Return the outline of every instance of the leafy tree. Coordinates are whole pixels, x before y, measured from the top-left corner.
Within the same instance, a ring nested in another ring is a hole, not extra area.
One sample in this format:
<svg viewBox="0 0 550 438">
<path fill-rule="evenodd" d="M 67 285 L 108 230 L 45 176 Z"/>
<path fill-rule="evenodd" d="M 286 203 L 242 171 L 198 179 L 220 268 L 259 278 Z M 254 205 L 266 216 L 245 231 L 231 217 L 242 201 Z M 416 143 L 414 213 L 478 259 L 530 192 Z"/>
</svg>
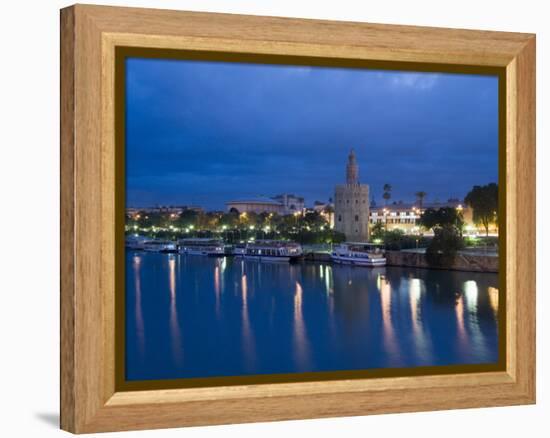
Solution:
<svg viewBox="0 0 550 438">
<path fill-rule="evenodd" d="M 238 213 L 234 211 L 229 211 L 231 212 L 226 213 L 220 218 L 219 223 L 222 227 L 225 226 L 228 228 L 235 228 L 237 225 L 239 221 L 239 215 Z"/>
<path fill-rule="evenodd" d="M 427 195 L 427 193 L 423 191 L 419 191 L 415 193 L 416 198 L 417 198 L 419 205 L 420 208 L 422 208 L 424 199 Z"/>
<path fill-rule="evenodd" d="M 474 186 L 470 192 L 466 195 L 465 200 L 466 204 L 470 206 L 473 210 L 473 218 L 475 223 L 482 224 L 486 232 L 487 237 L 489 233 L 489 224 L 493 222 L 498 223 L 498 185 L 495 183 L 491 183 L 483 186 Z"/>
<path fill-rule="evenodd" d="M 345 234 L 334 230 L 328 230 L 328 238 L 326 242 L 327 243 L 331 243 L 336 244 L 340 243 L 345 242 L 346 238 Z"/>
<path fill-rule="evenodd" d="M 388 202 L 391 198 L 391 195 L 392 187 L 389 183 L 385 183 L 383 187 L 383 198 L 385 202 L 385 204 L 386 206 Z"/>
<path fill-rule="evenodd" d="M 377 239 L 383 240 L 384 238 L 385 229 L 384 228 L 384 224 L 381 222 L 377 222 L 372 226 L 371 231 L 371 236 L 372 240 L 379 240 Z"/>
<path fill-rule="evenodd" d="M 198 224 L 198 219 L 199 213 L 194 210 L 184 210 L 176 220 L 176 225 L 182 228 L 187 228 L 192 226 L 197 228 Z"/>
<path fill-rule="evenodd" d="M 464 223 L 462 215 L 457 209 L 449 207 L 444 207 L 437 209 L 432 209 L 432 208 L 425 210 L 419 220 L 419 224 L 423 227 L 429 230 L 437 227 L 454 226 L 460 234 Z"/>
<path fill-rule="evenodd" d="M 327 223 L 324 217 L 319 213 L 315 211 L 311 212 L 307 212 L 303 217 L 303 221 L 305 225 L 310 227 L 311 228 L 319 228 L 319 227 L 327 225 Z"/>
<path fill-rule="evenodd" d="M 270 213 L 266 212 L 263 212 L 258 215 L 257 224 L 258 226 L 263 228 L 264 227 L 270 225 L 270 217 L 271 219 Z"/>
<path fill-rule="evenodd" d="M 390 231 L 385 231 L 384 236 L 384 240 L 385 248 L 389 250 L 401 250 L 403 247 L 403 240 L 405 236 L 403 231 L 399 229 L 395 229 Z"/>
<path fill-rule="evenodd" d="M 450 267 L 453 263 L 457 253 L 457 251 L 463 248 L 463 240 L 455 226 L 448 224 L 443 226 L 434 228 L 434 237 L 427 248 L 426 253 L 427 260 L 430 265 L 438 267 Z"/>
</svg>

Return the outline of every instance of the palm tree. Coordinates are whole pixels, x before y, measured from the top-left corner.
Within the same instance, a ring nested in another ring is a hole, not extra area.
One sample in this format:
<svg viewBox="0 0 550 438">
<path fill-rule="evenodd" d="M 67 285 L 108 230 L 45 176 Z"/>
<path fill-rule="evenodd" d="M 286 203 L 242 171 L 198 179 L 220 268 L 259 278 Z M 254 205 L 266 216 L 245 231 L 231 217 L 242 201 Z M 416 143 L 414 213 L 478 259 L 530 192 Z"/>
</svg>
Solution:
<svg viewBox="0 0 550 438">
<path fill-rule="evenodd" d="M 420 209 L 421 207 L 422 209 L 424 199 L 427 195 L 427 193 L 423 191 L 418 191 L 420 192 L 416 192 L 415 195 L 418 201 Z"/>
<path fill-rule="evenodd" d="M 385 204 L 386 206 L 388 201 L 391 197 L 391 193 L 392 187 L 390 184 L 386 183 L 383 187 L 383 199 L 385 200 Z"/>
</svg>

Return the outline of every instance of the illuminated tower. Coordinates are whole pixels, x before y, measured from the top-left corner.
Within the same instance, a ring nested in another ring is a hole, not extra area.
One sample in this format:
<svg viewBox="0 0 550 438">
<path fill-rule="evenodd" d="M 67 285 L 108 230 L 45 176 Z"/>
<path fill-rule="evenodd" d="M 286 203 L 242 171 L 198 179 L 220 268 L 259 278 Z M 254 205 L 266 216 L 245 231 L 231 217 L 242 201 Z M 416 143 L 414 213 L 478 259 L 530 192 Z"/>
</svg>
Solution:
<svg viewBox="0 0 550 438">
<path fill-rule="evenodd" d="M 347 241 L 363 242 L 368 240 L 369 234 L 369 185 L 359 183 L 359 171 L 354 150 L 352 149 L 349 154 L 346 169 L 346 184 L 337 185 L 335 188 L 335 230 L 344 233 Z"/>
<path fill-rule="evenodd" d="M 354 185 L 358 184 L 358 168 L 355 155 L 354 149 L 352 149 L 348 157 L 348 162 L 346 168 L 346 181 L 348 185 Z"/>
</svg>

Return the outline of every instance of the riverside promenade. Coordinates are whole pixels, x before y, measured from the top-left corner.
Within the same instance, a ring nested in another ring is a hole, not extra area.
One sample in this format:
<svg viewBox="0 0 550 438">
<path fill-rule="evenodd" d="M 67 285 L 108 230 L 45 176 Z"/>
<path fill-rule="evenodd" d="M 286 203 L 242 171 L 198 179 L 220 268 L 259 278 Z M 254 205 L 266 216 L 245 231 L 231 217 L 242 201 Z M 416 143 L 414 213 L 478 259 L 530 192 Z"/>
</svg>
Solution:
<svg viewBox="0 0 550 438">
<path fill-rule="evenodd" d="M 441 268 L 435 267 L 429 264 L 426 257 L 424 248 L 398 251 L 386 250 L 386 254 L 387 266 L 433 269 L 440 269 L 470 272 L 477 272 L 498 273 L 499 269 L 499 260 L 498 253 L 494 251 L 485 252 L 468 250 L 459 251 L 456 256 L 452 265 L 447 267 Z M 330 250 L 326 249 L 309 249 L 305 246 L 305 260 L 309 261 L 324 262 L 331 262 Z"/>
</svg>

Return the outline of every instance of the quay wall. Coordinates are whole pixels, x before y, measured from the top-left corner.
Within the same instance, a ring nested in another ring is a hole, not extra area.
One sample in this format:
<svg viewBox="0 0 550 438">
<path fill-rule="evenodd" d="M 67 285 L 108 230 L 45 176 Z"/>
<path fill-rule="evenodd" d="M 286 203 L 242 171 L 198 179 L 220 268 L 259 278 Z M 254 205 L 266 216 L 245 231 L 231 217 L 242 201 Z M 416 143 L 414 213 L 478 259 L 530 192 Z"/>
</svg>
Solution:
<svg viewBox="0 0 550 438">
<path fill-rule="evenodd" d="M 491 256 L 480 254 L 464 254 L 458 253 L 456 256 L 452 266 L 443 268 L 452 270 L 476 272 L 486 272 L 497 273 L 499 269 L 499 257 Z M 396 266 L 435 269 L 427 262 L 426 255 L 422 253 L 398 251 L 386 251 L 387 266 Z"/>
<path fill-rule="evenodd" d="M 331 258 L 330 253 L 326 252 L 310 252 L 305 254 L 304 255 L 304 259 L 308 261 L 331 262 Z"/>
</svg>

